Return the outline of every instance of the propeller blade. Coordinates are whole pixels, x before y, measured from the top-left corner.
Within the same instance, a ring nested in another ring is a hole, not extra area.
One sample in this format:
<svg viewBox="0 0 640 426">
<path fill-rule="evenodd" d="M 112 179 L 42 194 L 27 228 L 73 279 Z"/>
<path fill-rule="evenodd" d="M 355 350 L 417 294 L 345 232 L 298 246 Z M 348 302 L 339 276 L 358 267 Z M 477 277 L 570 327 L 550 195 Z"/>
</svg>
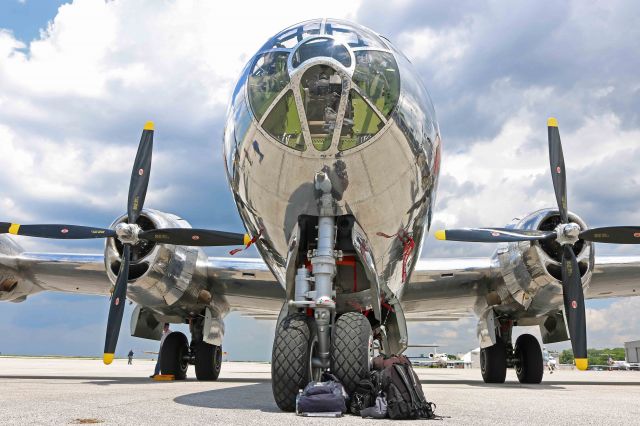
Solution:
<svg viewBox="0 0 640 426">
<path fill-rule="evenodd" d="M 556 198 L 561 217 L 562 223 L 568 223 L 567 193 L 567 189 L 565 167 L 563 153 L 557 120 L 554 118 L 548 118 L 548 125 L 549 155 L 552 179 Z"/>
<path fill-rule="evenodd" d="M 54 224 L 23 225 L 11 223 L 0 222 L 0 234 L 9 234 L 43 238 L 58 239 L 86 239 L 114 237 L 116 235 L 115 231 L 108 229 L 69 225 Z"/>
<path fill-rule="evenodd" d="M 239 245 L 246 245 L 251 239 L 248 234 L 244 234 L 201 229 L 179 228 L 167 228 L 165 229 L 159 229 L 141 232 L 138 237 L 144 240 L 160 243 L 190 246 L 216 246 Z"/>
<path fill-rule="evenodd" d="M 440 230 L 435 232 L 434 236 L 440 240 L 471 242 L 493 243 L 508 242 L 528 241 L 545 240 L 555 238 L 556 233 L 552 231 L 523 230 L 500 228 L 462 228 L 464 229 Z"/>
<path fill-rule="evenodd" d="M 145 124 L 142 134 L 134 164 L 131 176 L 128 199 L 128 222 L 131 224 L 135 223 L 139 217 L 140 212 L 143 208 L 148 186 L 150 176 L 152 155 L 154 127 L 154 123 L 150 121 Z"/>
<path fill-rule="evenodd" d="M 589 241 L 603 243 L 628 244 L 640 244 L 640 227 L 636 226 L 616 226 L 612 227 L 608 227 L 594 228 L 583 231 L 579 234 L 579 238 Z"/>
<path fill-rule="evenodd" d="M 586 326 L 584 296 L 577 259 L 570 245 L 563 245 L 562 277 L 564 306 L 570 334 L 572 347 L 576 365 L 579 370 L 586 370 L 588 366 Z"/>
<path fill-rule="evenodd" d="M 103 362 L 108 365 L 113 361 L 122 321 L 126 299 L 130 260 L 130 253 L 131 248 L 129 244 L 124 244 L 122 260 L 114 291 L 111 298 L 107 325 L 105 342 L 103 358 Z"/>
</svg>

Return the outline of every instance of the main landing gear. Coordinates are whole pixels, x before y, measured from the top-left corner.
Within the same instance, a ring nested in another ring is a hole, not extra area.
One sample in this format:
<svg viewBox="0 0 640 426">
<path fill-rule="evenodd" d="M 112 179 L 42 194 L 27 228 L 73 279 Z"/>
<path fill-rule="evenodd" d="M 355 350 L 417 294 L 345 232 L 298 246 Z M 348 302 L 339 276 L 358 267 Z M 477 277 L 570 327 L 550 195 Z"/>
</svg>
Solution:
<svg viewBox="0 0 640 426">
<path fill-rule="evenodd" d="M 541 383 L 544 371 L 544 368 L 541 349 L 537 339 L 533 336 L 529 334 L 523 334 L 517 338 L 515 348 L 512 349 L 511 343 L 506 344 L 503 339 L 499 337 L 497 343 L 492 346 L 481 349 L 480 354 L 480 363 L 482 376 L 485 383 L 504 383 L 506 375 L 506 371 L 507 367 L 514 367 L 518 378 L 519 382 L 525 384 L 537 384 Z"/>
<path fill-rule="evenodd" d="M 202 340 L 202 325 L 200 320 L 200 323 L 192 323 L 191 327 L 192 337 L 190 345 L 187 338 L 182 332 L 172 332 L 166 338 L 160 350 L 160 365 L 162 374 L 169 374 L 174 375 L 176 380 L 185 380 L 187 371 L 189 365 L 195 365 L 195 371 L 197 380 L 202 381 L 214 381 L 218 379 L 221 370 L 222 360 L 222 350 L 221 346 L 210 344 Z"/>
</svg>

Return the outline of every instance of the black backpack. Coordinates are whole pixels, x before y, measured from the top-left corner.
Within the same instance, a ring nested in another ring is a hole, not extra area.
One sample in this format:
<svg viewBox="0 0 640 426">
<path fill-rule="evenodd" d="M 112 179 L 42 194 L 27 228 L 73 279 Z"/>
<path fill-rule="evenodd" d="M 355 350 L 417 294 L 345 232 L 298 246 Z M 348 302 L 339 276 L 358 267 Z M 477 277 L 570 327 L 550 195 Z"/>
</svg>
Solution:
<svg viewBox="0 0 640 426">
<path fill-rule="evenodd" d="M 379 371 L 373 370 L 370 374 L 369 378 L 361 379 L 356 388 L 350 397 L 349 412 L 355 415 L 360 415 L 361 410 L 374 406 L 377 397 L 381 390 L 381 386 L 380 382 L 381 374 Z"/>
<path fill-rule="evenodd" d="M 435 404 L 427 401 L 425 397 L 418 377 L 411 365 L 409 359 L 402 355 L 398 355 L 387 359 L 382 359 L 374 360 L 374 364 L 381 372 L 381 384 L 382 390 L 386 395 L 388 407 L 388 416 L 392 419 L 430 419 L 435 418 L 434 412 Z"/>
</svg>

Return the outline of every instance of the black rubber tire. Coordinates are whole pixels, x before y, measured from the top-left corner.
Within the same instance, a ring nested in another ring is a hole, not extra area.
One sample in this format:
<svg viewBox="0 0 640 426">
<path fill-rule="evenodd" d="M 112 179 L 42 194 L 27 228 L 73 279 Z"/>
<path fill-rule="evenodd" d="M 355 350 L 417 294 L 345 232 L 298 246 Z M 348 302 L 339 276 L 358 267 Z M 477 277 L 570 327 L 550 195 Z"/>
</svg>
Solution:
<svg viewBox="0 0 640 426">
<path fill-rule="evenodd" d="M 524 334 L 519 336 L 516 342 L 514 352 L 516 357 L 519 361 L 515 368 L 519 382 L 525 384 L 539 384 L 542 380 L 544 372 L 544 365 L 540 345 L 538 341 L 533 335 L 528 334 Z"/>
<path fill-rule="evenodd" d="M 333 332 L 330 360 L 331 371 L 343 385 L 347 393 L 351 394 L 357 387 L 361 379 L 368 378 L 370 369 L 370 351 L 372 343 L 372 331 L 369 321 L 363 314 L 355 312 L 342 314 L 336 321 Z"/>
<path fill-rule="evenodd" d="M 271 367 L 273 396 L 277 405 L 281 410 L 290 412 L 295 411 L 296 400 L 299 390 L 305 387 L 309 382 L 310 362 L 309 350 L 311 333 L 307 317 L 303 314 L 293 314 L 286 317 L 277 327 L 273 346 Z"/>
<path fill-rule="evenodd" d="M 507 363 L 506 362 L 506 346 L 502 340 L 498 339 L 497 343 L 489 347 L 480 349 L 480 363 L 482 376 L 485 383 L 504 383 L 506 376 Z"/>
<path fill-rule="evenodd" d="M 188 363 L 185 358 L 189 351 L 188 340 L 186 336 L 180 332 L 171 332 L 165 339 L 161 348 L 160 365 L 162 374 L 173 374 L 176 380 L 185 380 L 188 366 Z"/>
<path fill-rule="evenodd" d="M 212 345 L 202 341 L 195 345 L 195 372 L 197 380 L 202 381 L 214 381 L 218 379 L 220 373 L 222 362 L 222 350 L 221 346 Z"/>
</svg>

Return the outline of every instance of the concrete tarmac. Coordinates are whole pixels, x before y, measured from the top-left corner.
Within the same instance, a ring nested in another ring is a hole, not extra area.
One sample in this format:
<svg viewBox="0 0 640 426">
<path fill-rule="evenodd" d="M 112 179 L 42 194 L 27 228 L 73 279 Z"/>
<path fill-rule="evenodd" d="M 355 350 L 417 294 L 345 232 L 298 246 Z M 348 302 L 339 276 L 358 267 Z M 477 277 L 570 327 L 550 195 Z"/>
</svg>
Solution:
<svg viewBox="0 0 640 426">
<path fill-rule="evenodd" d="M 154 362 L 136 359 L 131 367 L 123 360 L 115 360 L 111 366 L 104 366 L 100 360 L 47 358 L 14 358 L 0 357 L 0 424 L 89 424 L 93 423 L 130 425 L 207 424 L 275 425 L 290 424 L 320 425 L 349 424 L 391 424 L 391 420 L 377 421 L 348 416 L 338 419 L 303 418 L 279 411 L 271 396 L 270 364 L 225 362 L 218 382 L 197 382 L 191 366 L 186 381 L 172 382 L 155 382 L 147 377 L 153 372 Z M 546 373 L 542 385 L 520 385 L 511 369 L 504 385 L 487 385 L 482 382 L 479 369 L 463 370 L 417 368 L 427 398 L 437 404 L 436 413 L 446 417 L 443 424 L 539 424 L 552 425 L 575 424 L 638 424 L 640 420 L 640 372 L 612 371 L 558 371 L 551 375 Z"/>
</svg>

